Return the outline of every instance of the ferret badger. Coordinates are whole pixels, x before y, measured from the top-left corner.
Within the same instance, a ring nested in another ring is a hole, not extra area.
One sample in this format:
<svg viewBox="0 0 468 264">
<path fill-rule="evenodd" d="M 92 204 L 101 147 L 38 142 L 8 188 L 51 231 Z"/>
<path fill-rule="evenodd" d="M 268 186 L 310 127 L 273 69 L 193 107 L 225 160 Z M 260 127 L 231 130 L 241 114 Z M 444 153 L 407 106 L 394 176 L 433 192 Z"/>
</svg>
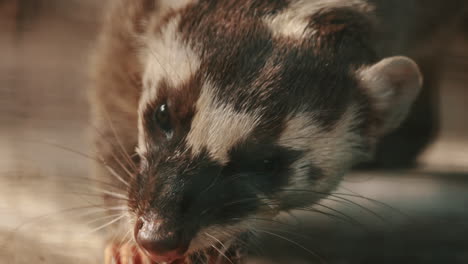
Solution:
<svg viewBox="0 0 468 264">
<path fill-rule="evenodd" d="M 123 224 L 118 227 L 123 235 L 132 230 L 137 245 L 151 260 L 171 263 L 180 262 L 218 242 L 230 240 L 249 231 L 249 227 L 261 225 L 255 218 L 273 218 L 281 212 L 313 204 L 335 188 L 343 175 L 356 163 L 371 156 L 379 139 L 396 128 L 405 118 L 421 89 L 423 75 L 414 60 L 401 55 L 418 57 L 434 49 L 435 44 L 422 47 L 422 43 L 434 42 L 439 30 L 426 26 L 425 18 L 440 19 L 440 29 L 451 24 L 464 1 L 269 0 L 114 0 L 102 32 L 93 67 L 94 83 L 91 92 L 91 103 L 96 134 L 96 148 L 106 165 L 96 167 L 96 176 L 104 182 L 114 181 L 127 196 L 122 201 L 107 193 L 104 198 L 109 205 L 123 203 L 128 209 L 132 225 Z M 419 11 L 431 6 L 440 6 L 435 12 L 439 17 Z M 417 22 L 411 23 L 408 17 L 414 17 Z"/>
</svg>

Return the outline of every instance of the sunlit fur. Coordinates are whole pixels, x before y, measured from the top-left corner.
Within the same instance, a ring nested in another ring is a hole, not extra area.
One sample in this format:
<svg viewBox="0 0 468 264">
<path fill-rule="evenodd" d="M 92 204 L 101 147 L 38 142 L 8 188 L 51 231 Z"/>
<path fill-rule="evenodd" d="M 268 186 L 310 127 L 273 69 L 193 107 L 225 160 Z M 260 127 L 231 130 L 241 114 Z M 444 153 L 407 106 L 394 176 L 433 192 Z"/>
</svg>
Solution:
<svg viewBox="0 0 468 264">
<path fill-rule="evenodd" d="M 114 179 L 122 190 L 129 194 L 105 192 L 104 197 L 109 204 L 128 204 L 130 215 L 130 225 L 118 228 L 124 237 L 134 228 L 135 218 L 145 214 L 145 210 L 158 211 L 149 199 L 162 197 L 178 186 L 157 186 L 163 180 L 173 175 L 163 175 L 159 168 L 165 165 L 174 167 L 165 169 L 173 174 L 180 168 L 187 168 L 182 172 L 197 171 L 200 157 L 213 163 L 213 167 L 226 168 L 234 162 L 231 158 L 235 152 L 255 144 L 265 147 L 275 146 L 298 154 L 284 170 L 289 174 L 269 192 L 255 190 L 253 200 L 259 203 L 255 212 L 236 220 L 234 224 L 220 226 L 213 223 L 200 229 L 190 244 L 189 254 L 212 249 L 223 255 L 225 251 L 217 247 L 234 241 L 237 235 L 244 232 L 261 231 L 264 222 L 251 220 L 257 217 L 271 219 L 283 211 L 310 206 L 331 193 L 347 170 L 356 162 L 371 155 L 372 149 L 381 133 L 376 133 L 381 117 L 375 111 L 371 94 L 374 89 L 361 80 L 357 71 L 363 72 L 383 57 L 394 55 L 393 50 L 373 46 L 374 23 L 377 18 L 371 1 L 358 0 L 348 1 L 256 1 L 252 0 L 198 1 L 172 1 L 140 0 L 136 1 L 115 1 L 102 34 L 95 58 L 94 77 L 95 81 L 91 96 L 94 123 L 102 134 L 96 138 L 96 147 L 106 166 L 97 166 L 96 173 L 102 179 Z M 161 102 L 167 103 L 179 130 L 169 137 L 151 120 L 152 114 Z M 257 177 L 255 173 L 244 175 L 240 173 L 231 175 L 238 182 L 246 182 L 245 177 Z M 147 200 L 138 200 L 139 192 L 147 195 Z M 249 157 L 247 151 L 238 155 L 245 159 Z M 142 177 L 148 180 L 142 185 L 137 184 Z M 414 98 L 410 98 L 403 107 L 408 107 Z M 185 183 L 196 177 L 201 175 L 190 175 Z M 158 187 L 165 193 L 151 192 Z M 245 190 L 257 187 L 246 184 Z M 179 100 L 185 105 L 173 105 Z M 236 197 L 233 202 L 239 202 L 242 198 Z"/>
<path fill-rule="evenodd" d="M 329 129 L 324 129 L 317 119 L 314 112 L 298 111 L 289 114 L 283 130 L 276 143 L 287 148 L 303 151 L 304 155 L 291 165 L 291 174 L 285 191 L 276 193 L 271 199 L 279 200 L 288 210 L 291 205 L 302 206 L 309 205 L 321 198 L 322 194 L 333 190 L 342 176 L 356 160 L 361 158 L 366 154 L 358 152 L 365 142 L 355 125 L 363 121 L 360 115 L 359 105 L 350 105 L 340 119 Z M 181 21 L 178 14 L 159 27 L 155 33 L 151 31 L 142 38 L 144 50 L 140 55 L 143 66 L 143 78 L 142 95 L 139 102 L 139 142 L 138 151 L 144 159 L 151 145 L 148 141 L 149 130 L 143 125 L 144 113 L 158 97 L 158 85 L 161 80 L 168 82 L 175 89 L 180 89 L 181 85 L 189 80 L 199 69 L 201 60 L 187 43 L 183 41 L 176 29 Z M 213 82 L 206 80 L 201 86 L 200 94 L 195 104 L 196 112 L 185 139 L 187 148 L 194 157 L 205 149 L 212 159 L 223 164 L 229 163 L 229 151 L 249 138 L 253 130 L 257 128 L 262 120 L 262 110 L 244 111 L 235 110 L 233 106 L 219 101 L 219 90 Z M 307 34 L 299 35 L 294 32 L 304 32 L 306 28 L 295 30 L 280 27 L 289 25 L 300 27 L 298 20 L 302 19 L 305 24 L 307 16 L 323 8 L 324 3 L 318 5 L 305 1 L 298 1 L 275 17 L 266 18 L 265 22 L 277 38 L 287 37 L 304 38 Z M 191 245 L 191 252 L 207 246 L 203 243 L 206 239 L 204 232 L 209 232 L 202 229 Z M 278 209 L 273 202 L 271 207 L 260 208 L 256 214 L 271 217 L 278 213 Z M 301 169 L 310 164 L 317 166 L 321 173 L 316 180 L 312 180 L 308 171 Z M 289 189 L 308 189 L 318 194 L 312 195 L 298 194 L 287 191 Z M 238 232 L 250 230 L 242 220 L 239 224 Z M 226 235 L 219 238 L 225 240 Z M 277 23 L 282 20 L 281 26 Z"/>
<path fill-rule="evenodd" d="M 263 18 L 265 22 L 275 37 L 282 38 L 280 37 L 287 38 L 298 39 L 300 40 L 316 33 L 313 28 L 308 27 L 309 21 L 308 21 L 311 14 L 318 12 L 326 8 L 351 8 L 355 10 L 362 11 L 364 15 L 370 11 L 371 6 L 364 1 L 360 0 L 350 0 L 346 1 L 338 0 L 321 0 L 317 1 L 299 0 L 297 1 L 293 1 L 288 9 L 282 11 L 278 14 L 268 16 Z"/>
</svg>

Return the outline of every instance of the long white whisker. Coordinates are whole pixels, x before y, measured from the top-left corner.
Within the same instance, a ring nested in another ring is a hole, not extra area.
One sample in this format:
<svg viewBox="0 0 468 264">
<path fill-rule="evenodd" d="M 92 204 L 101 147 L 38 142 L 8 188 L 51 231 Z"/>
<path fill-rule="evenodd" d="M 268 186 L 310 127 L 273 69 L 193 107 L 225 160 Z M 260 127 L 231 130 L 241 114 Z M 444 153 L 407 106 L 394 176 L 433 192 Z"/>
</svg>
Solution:
<svg viewBox="0 0 468 264">
<path fill-rule="evenodd" d="M 220 244 L 223 248 L 223 249 L 227 250 L 227 248 L 220 240 L 215 237 L 211 235 L 206 232 L 205 231 L 205 235 L 206 235 L 214 240 Z"/>
<path fill-rule="evenodd" d="M 122 154 L 129 164 L 135 170 L 137 169 L 135 165 L 130 156 L 124 147 L 124 146 L 118 135 L 114 125 L 106 109 L 104 109 L 104 113 L 113 133 L 116 140 L 122 152 Z"/>
<path fill-rule="evenodd" d="M 117 172 L 108 165 L 106 165 L 108 164 L 104 165 L 107 170 L 115 177 L 121 182 L 125 185 L 130 188 L 130 187 L 129 183 L 122 178 Z"/>
<path fill-rule="evenodd" d="M 265 230 L 257 229 L 255 230 L 257 231 L 268 234 L 275 237 L 282 239 L 293 244 L 306 251 L 315 257 L 322 263 L 326 263 L 321 257 L 314 252 L 295 241 L 287 238 L 281 235 L 271 232 Z"/>
<path fill-rule="evenodd" d="M 125 244 L 128 244 L 131 238 L 132 237 L 129 237 L 130 234 L 132 230 L 130 229 L 129 229 L 121 240 L 119 244 L 120 247 Z"/>
<path fill-rule="evenodd" d="M 113 207 L 110 207 L 103 210 L 116 211 L 127 211 L 128 209 L 128 207 L 126 206 L 117 206 Z"/>
<path fill-rule="evenodd" d="M 84 217 L 95 214 L 100 213 L 104 213 L 108 211 L 107 209 L 103 208 L 92 208 L 90 209 L 86 212 L 80 214 L 76 217 Z"/>
<path fill-rule="evenodd" d="M 128 170 L 127 166 L 125 166 L 115 154 L 114 152 L 111 152 L 111 156 L 114 161 L 132 178 L 133 178 L 134 174 L 133 174 Z M 127 161 L 132 169 L 136 171 L 137 169 L 136 165 L 128 154 L 127 152 Z M 93 127 L 99 135 L 107 144 L 111 145 L 111 144 L 101 132 L 97 128 L 93 126 Z M 98 153 L 95 154 L 99 156 L 99 160 L 103 165 L 107 165 L 108 166 L 105 159 Z M 124 154 L 124 158 L 126 158 L 125 156 Z"/>
<path fill-rule="evenodd" d="M 102 208 L 93 208 L 88 210 L 88 211 L 78 215 L 77 217 L 86 217 L 90 215 L 101 213 L 105 213 L 109 211 L 120 211 L 125 212 L 128 210 L 126 206 L 122 206 L 118 207 Z"/>
<path fill-rule="evenodd" d="M 94 188 L 94 190 L 103 194 L 105 194 L 111 196 L 115 198 L 121 199 L 127 201 L 128 199 L 128 197 L 127 196 L 123 194 L 110 191 L 105 190 L 98 188 Z"/>
<path fill-rule="evenodd" d="M 117 162 L 117 163 L 124 171 L 130 178 L 133 178 L 135 174 L 134 174 L 130 171 L 128 170 L 127 166 L 126 166 L 120 161 L 118 157 L 115 157 L 117 156 L 113 154 L 111 155 L 114 161 Z M 131 169 L 136 170 L 136 166 L 132 166 L 133 168 Z"/>
<path fill-rule="evenodd" d="M 105 219 L 114 218 L 117 216 L 119 216 L 123 214 L 121 213 L 117 214 L 114 214 L 101 217 L 97 218 L 87 222 L 87 223 L 84 224 L 89 225 L 91 224 Z"/>
<path fill-rule="evenodd" d="M 226 253 L 224 253 L 214 245 L 212 245 L 210 246 L 214 249 L 223 257 L 229 262 L 232 264 L 235 264 L 224 254 Z M 215 262 L 218 263 L 219 263 L 219 259 Z"/>
<path fill-rule="evenodd" d="M 218 243 L 220 244 L 223 249 L 222 251 L 213 245 L 212 246 L 213 248 L 221 254 L 221 256 L 225 257 L 231 264 L 232 262 L 225 254 L 225 252 L 230 248 L 227 246 L 220 240 L 214 236 L 209 234 L 210 233 L 205 232 L 205 235 L 214 240 Z"/>
<path fill-rule="evenodd" d="M 86 236 L 87 236 L 102 229 L 115 223 L 125 217 L 126 217 L 126 215 L 122 215 L 113 220 L 96 228 L 91 230 L 91 231 L 86 233 L 86 234 L 83 235 Z"/>
</svg>

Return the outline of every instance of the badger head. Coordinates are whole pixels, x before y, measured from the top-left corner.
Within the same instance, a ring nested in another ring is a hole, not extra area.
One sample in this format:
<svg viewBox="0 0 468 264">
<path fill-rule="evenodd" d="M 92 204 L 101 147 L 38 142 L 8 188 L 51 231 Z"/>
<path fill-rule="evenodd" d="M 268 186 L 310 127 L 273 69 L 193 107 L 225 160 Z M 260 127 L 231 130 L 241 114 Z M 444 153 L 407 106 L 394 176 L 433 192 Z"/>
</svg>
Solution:
<svg viewBox="0 0 468 264">
<path fill-rule="evenodd" d="M 357 1 L 227 1 L 199 1 L 182 6 L 148 22 L 146 33 L 140 39 L 144 44 L 140 56 L 144 71 L 142 78 L 144 85 L 139 104 L 139 141 L 137 151 L 141 159 L 141 168 L 129 191 L 129 207 L 135 216 L 135 239 L 155 260 L 172 261 L 192 252 L 208 247 L 213 242 L 226 240 L 262 223 L 254 219 L 275 217 L 278 213 L 310 205 L 327 195 L 337 184 L 344 173 L 357 161 L 370 155 L 377 139 L 397 126 L 406 115 L 421 86 L 421 76 L 415 63 L 404 57 L 379 58 L 373 47 L 373 25 L 372 8 Z"/>
</svg>

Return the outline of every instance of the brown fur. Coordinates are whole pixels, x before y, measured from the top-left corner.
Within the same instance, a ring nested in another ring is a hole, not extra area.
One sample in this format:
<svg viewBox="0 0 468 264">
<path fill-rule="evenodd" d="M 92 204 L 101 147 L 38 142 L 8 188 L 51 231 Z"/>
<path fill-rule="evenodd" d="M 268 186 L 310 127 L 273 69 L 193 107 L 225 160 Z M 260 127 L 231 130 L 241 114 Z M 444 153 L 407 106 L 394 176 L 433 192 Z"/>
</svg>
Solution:
<svg viewBox="0 0 468 264">
<path fill-rule="evenodd" d="M 164 7 L 157 1 L 140 1 L 120 0 L 115 2 L 105 24 L 95 57 L 94 84 L 91 94 L 94 124 L 99 132 L 95 139 L 97 150 L 107 165 L 117 170 L 118 175 L 126 175 L 126 170 L 137 171 L 128 163 L 124 169 L 115 159 L 125 160 L 123 152 L 133 155 L 138 141 L 138 111 L 140 106 L 142 128 L 148 157 L 159 151 L 158 147 L 165 138 L 163 133 L 156 127 L 153 117 L 155 109 L 163 103 L 169 102 L 175 107 L 169 107 L 177 151 L 198 148 L 199 152 L 208 151 L 217 162 L 213 167 L 224 165 L 228 162 L 227 152 L 248 135 L 257 140 L 268 137 L 278 139 L 281 130 L 289 128 L 281 138 L 289 148 L 298 131 L 308 134 L 328 133 L 343 140 L 313 142 L 296 140 L 292 143 L 301 143 L 300 150 L 304 150 L 315 144 L 319 153 L 309 154 L 308 160 L 326 168 L 325 173 L 341 175 L 354 160 L 352 156 L 368 145 L 374 145 L 375 135 L 371 126 L 378 126 L 379 118 L 374 115 L 367 92 L 350 73 L 396 52 L 417 54 L 409 44 L 400 49 L 382 42 L 396 22 L 385 24 L 381 17 L 371 9 L 355 9 L 340 5 L 322 8 L 307 17 L 306 26 L 299 39 L 274 34 L 262 18 L 274 17 L 287 7 L 290 1 L 262 1 L 246 0 L 200 1 L 177 10 Z M 139 106 L 140 97 L 144 88 L 143 77 L 145 69 L 141 62 L 141 51 L 147 49 L 143 39 L 162 33 L 163 27 L 179 14 L 181 21 L 176 30 L 183 44 L 189 46 L 200 59 L 200 68 L 189 78 L 174 85 L 170 79 L 176 76 L 164 76 L 156 82 L 158 96 Z M 240 116 L 234 116 L 241 124 L 234 122 L 219 125 L 216 118 L 208 115 L 214 109 L 231 109 Z M 170 166 L 179 167 L 188 163 L 196 169 L 195 159 L 185 152 L 171 160 Z M 216 104 L 203 103 L 203 88 L 208 86 L 208 79 L 214 87 L 208 99 L 217 99 Z M 322 176 L 324 180 L 315 185 L 335 185 L 340 179 Z M 298 109 L 298 105 L 307 105 L 309 113 L 314 113 L 313 118 L 303 122 L 306 115 Z M 105 181 L 112 179 L 108 171 L 98 167 L 96 174 Z M 152 196 L 154 178 L 149 181 L 147 197 Z M 303 186 L 311 179 L 302 178 L 293 184 Z M 167 160 L 174 156 L 172 148 L 166 147 Z M 158 160 L 149 171 L 156 176 Z M 170 193 L 167 186 L 156 186 L 166 194 Z M 167 200 L 164 204 L 168 208 L 173 205 Z M 105 197 L 107 202 L 112 203 L 111 197 Z M 338 155 L 339 148 L 345 152 Z M 213 149 L 204 149 L 211 144 Z M 207 125 L 191 129 L 200 124 Z M 134 194 L 140 190 L 135 187 Z"/>
</svg>

